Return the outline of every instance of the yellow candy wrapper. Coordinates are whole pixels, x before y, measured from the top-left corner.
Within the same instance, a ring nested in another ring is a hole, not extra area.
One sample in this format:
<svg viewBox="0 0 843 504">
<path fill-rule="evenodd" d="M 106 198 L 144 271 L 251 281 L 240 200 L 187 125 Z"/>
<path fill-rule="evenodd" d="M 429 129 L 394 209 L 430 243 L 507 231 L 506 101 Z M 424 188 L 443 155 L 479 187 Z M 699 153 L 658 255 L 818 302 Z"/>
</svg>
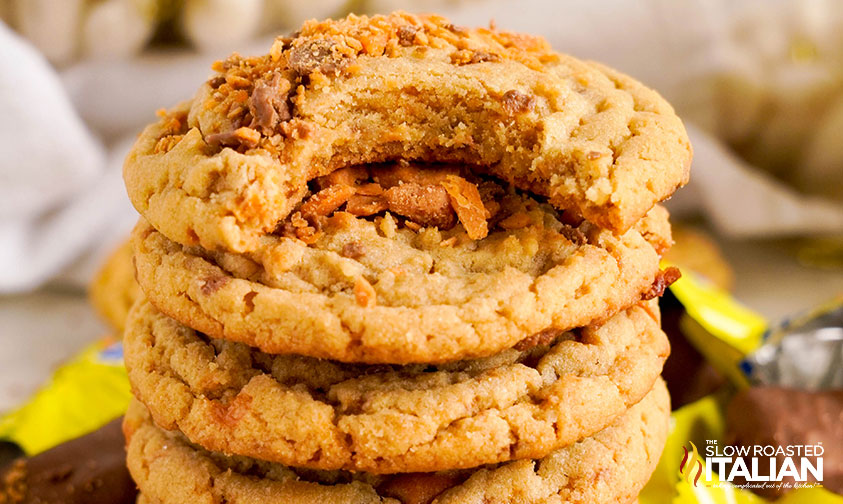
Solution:
<svg viewBox="0 0 843 504">
<path fill-rule="evenodd" d="M 124 413 L 131 397 L 129 383 L 123 363 L 122 341 L 114 338 L 107 338 L 88 347 L 70 361 L 58 368 L 49 382 L 24 405 L 0 418 L 0 440 L 12 441 L 21 447 L 26 454 L 31 456 L 66 441 L 91 432 Z"/>
<path fill-rule="evenodd" d="M 721 479 L 716 471 L 706 465 L 705 449 L 713 444 L 724 446 L 726 427 L 725 408 L 735 388 L 750 386 L 746 357 L 760 348 L 769 334 L 767 321 L 736 301 L 726 292 L 714 286 L 692 272 L 683 270 L 683 277 L 670 287 L 672 293 L 683 305 L 686 312 L 680 322 L 680 327 L 686 337 L 714 367 L 729 379 L 731 386 L 672 412 L 670 434 L 656 470 L 639 497 L 640 504 L 751 504 L 775 502 L 779 504 L 843 504 L 843 497 L 819 487 L 793 489 L 776 501 L 771 501 Z"/>
<path fill-rule="evenodd" d="M 671 431 L 656 470 L 639 497 L 639 504 L 760 504 L 772 502 L 779 504 L 843 504 L 843 496 L 832 493 L 820 487 L 796 489 L 773 501 L 757 496 L 749 490 L 737 487 L 721 480 L 717 473 L 712 471 L 710 481 L 706 481 L 707 468 L 704 458 L 698 454 L 709 440 L 723 440 L 726 424 L 724 412 L 729 393 L 721 392 L 706 397 L 674 411 L 671 416 Z M 689 458 L 682 464 L 687 453 Z"/>
</svg>

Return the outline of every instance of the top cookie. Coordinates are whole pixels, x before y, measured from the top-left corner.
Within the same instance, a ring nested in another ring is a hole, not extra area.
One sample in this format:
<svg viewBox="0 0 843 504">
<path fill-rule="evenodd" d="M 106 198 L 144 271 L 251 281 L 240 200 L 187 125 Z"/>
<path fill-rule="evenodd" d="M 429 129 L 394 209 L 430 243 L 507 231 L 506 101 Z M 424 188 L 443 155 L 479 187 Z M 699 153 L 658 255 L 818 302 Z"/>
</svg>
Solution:
<svg viewBox="0 0 843 504">
<path fill-rule="evenodd" d="M 350 17 L 339 21 L 307 22 L 293 38 L 278 37 L 267 55 L 247 59 L 236 55 L 214 65 L 215 75 L 201 87 L 193 100 L 173 109 L 144 131 L 125 162 L 124 177 L 132 202 L 153 226 L 171 239 L 184 245 L 239 252 L 254 250 L 260 237 L 273 229 L 301 201 L 310 180 L 349 165 L 404 160 L 462 163 L 549 199 L 558 208 L 573 211 L 600 226 L 616 232 L 626 231 L 655 204 L 687 181 L 691 150 L 683 125 L 661 96 L 621 73 L 552 51 L 542 38 L 487 29 L 467 29 L 452 25 L 445 18 L 397 13 L 386 16 Z"/>
</svg>

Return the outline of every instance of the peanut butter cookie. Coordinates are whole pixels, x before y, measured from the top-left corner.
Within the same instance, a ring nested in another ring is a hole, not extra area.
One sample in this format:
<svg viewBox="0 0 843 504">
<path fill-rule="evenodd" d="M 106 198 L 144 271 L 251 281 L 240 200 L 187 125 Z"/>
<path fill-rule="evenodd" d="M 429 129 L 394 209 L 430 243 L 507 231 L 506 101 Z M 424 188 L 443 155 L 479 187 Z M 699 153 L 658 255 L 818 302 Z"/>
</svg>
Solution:
<svg viewBox="0 0 843 504">
<path fill-rule="evenodd" d="M 346 364 L 293 355 L 273 356 L 239 343 L 209 339 L 158 312 L 152 305 L 142 301 L 132 310 L 125 337 L 125 361 L 136 397 L 148 407 L 159 427 L 180 430 L 192 441 L 212 451 L 233 453 L 295 466 L 327 470 L 339 469 L 377 473 L 418 472 L 465 468 L 517 459 L 539 458 L 605 427 L 650 390 L 670 350 L 665 335 L 661 330 L 657 303 L 651 300 L 621 312 L 602 325 L 566 332 L 552 331 L 491 357 L 439 365 L 373 366 Z"/>
<path fill-rule="evenodd" d="M 254 57 L 233 56 L 214 65 L 215 73 L 198 91 L 193 99 L 172 109 L 144 131 L 125 162 L 124 176 L 130 199 L 141 214 L 166 237 L 183 245 L 235 252 L 253 251 L 300 203 L 309 180 L 352 165 L 400 160 L 467 163 L 477 172 L 494 175 L 618 234 L 627 231 L 657 203 L 687 181 L 692 152 L 684 127 L 669 104 L 655 92 L 619 72 L 552 51 L 545 39 L 523 34 L 457 27 L 442 17 L 396 14 L 307 23 L 292 37 L 278 37 L 266 55 Z"/>
<path fill-rule="evenodd" d="M 319 181 L 293 215 L 281 222 L 275 233 L 263 236 L 256 250 L 239 255 L 176 244 L 141 219 L 133 235 L 138 280 L 150 301 L 166 314 L 210 336 L 249 344 L 269 353 L 293 353 L 348 362 L 385 363 L 434 363 L 492 355 L 548 328 L 565 330 L 597 323 L 640 300 L 660 278 L 659 258 L 671 242 L 666 210 L 658 205 L 624 235 L 616 235 L 581 219 L 574 220 L 535 197 L 487 178 L 476 179 L 447 168 L 382 167 L 338 171 Z"/>
<path fill-rule="evenodd" d="M 122 334 L 129 309 L 140 295 L 140 289 L 135 279 L 135 269 L 133 264 L 131 240 L 127 240 L 112 252 L 100 268 L 88 288 L 88 296 L 91 304 L 99 314 L 117 334 Z"/>
<path fill-rule="evenodd" d="M 608 427 L 593 436 L 556 451 L 539 460 L 522 460 L 468 470 L 381 476 L 340 471 L 327 472 L 293 468 L 247 458 L 213 453 L 191 444 L 179 433 L 162 431 L 151 422 L 142 404 L 133 402 L 123 424 L 128 443 L 128 467 L 148 502 L 164 504 L 236 502 L 240 504 L 384 503 L 397 504 L 507 504 L 518 502 L 541 504 L 630 502 L 634 500 L 654 470 L 668 434 L 669 398 L 663 383 L 659 380 L 651 392 Z"/>
</svg>

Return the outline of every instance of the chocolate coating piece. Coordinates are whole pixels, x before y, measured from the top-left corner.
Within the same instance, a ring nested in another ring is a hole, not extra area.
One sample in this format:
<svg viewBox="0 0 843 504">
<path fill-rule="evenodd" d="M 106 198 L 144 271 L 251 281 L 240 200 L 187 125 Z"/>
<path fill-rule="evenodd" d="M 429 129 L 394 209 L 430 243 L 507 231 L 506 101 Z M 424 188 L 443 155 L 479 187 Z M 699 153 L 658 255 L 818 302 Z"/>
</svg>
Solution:
<svg viewBox="0 0 843 504">
<path fill-rule="evenodd" d="M 662 318 L 662 327 L 669 339 L 671 351 L 663 370 L 662 375 L 666 382 L 670 393 L 672 406 L 674 410 L 699 399 L 719 389 L 727 380 L 711 365 L 704 358 L 686 338 L 680 326 L 680 321 L 686 312 L 682 305 L 671 292 L 667 291 L 659 302 Z"/>
<path fill-rule="evenodd" d="M 787 446 L 792 445 L 815 445 L 821 443 L 824 448 L 823 461 L 824 471 L 822 484 L 826 489 L 843 495 L 843 440 L 843 390 L 812 392 L 773 386 L 760 386 L 741 391 L 732 399 L 727 412 L 727 422 L 731 444 L 744 446 L 759 445 Z M 769 488 L 756 492 L 769 497 L 781 495 L 782 491 Z M 778 465 L 782 464 L 783 458 L 779 456 Z"/>
<path fill-rule="evenodd" d="M 5 467 L 9 463 L 23 456 L 25 454 L 18 445 L 10 441 L 0 441 L 0 468 Z"/>
<path fill-rule="evenodd" d="M 124 441 L 121 429 L 122 417 L 113 421 L 96 431 L 65 443 L 30 458 L 21 458 L 0 470 L 0 504 L 47 504 L 52 503 L 75 504 L 89 503 L 108 504 L 134 503 L 137 493 L 135 485 L 126 469 Z"/>
</svg>

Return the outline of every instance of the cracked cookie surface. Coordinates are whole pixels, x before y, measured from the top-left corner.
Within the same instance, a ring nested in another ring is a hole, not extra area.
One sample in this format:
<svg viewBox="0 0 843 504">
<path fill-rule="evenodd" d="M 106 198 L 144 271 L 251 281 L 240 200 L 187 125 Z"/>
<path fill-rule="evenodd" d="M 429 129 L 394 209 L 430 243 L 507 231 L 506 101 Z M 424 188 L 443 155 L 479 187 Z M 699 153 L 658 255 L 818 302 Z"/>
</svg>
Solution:
<svg viewBox="0 0 843 504">
<path fill-rule="evenodd" d="M 237 502 L 243 504 L 283 503 L 288 504 L 337 503 L 446 504 L 530 502 L 536 504 L 580 504 L 600 502 L 633 502 L 655 468 L 667 437 L 670 399 L 660 379 L 651 392 L 608 427 L 592 436 L 537 460 L 522 460 L 468 470 L 379 476 L 363 473 L 298 469 L 248 458 L 213 453 L 191 444 L 180 434 L 161 430 L 152 423 L 144 407 L 139 402 L 133 402 L 123 422 L 128 446 L 128 466 L 147 502 L 156 504 Z"/>
<path fill-rule="evenodd" d="M 212 451 L 238 454 L 300 467 L 362 471 L 374 473 L 421 472 L 471 467 L 517 459 L 538 458 L 604 428 L 651 389 L 670 350 L 665 335 L 660 328 L 657 301 L 644 302 L 610 318 L 605 324 L 566 332 L 552 332 L 491 357 L 438 365 L 380 366 L 354 365 L 293 355 L 269 355 L 239 343 L 210 339 L 160 313 L 143 300 L 133 308 L 125 338 L 125 362 L 136 397 L 147 405 L 159 427 L 180 430 L 192 441 Z"/>
<path fill-rule="evenodd" d="M 692 151 L 684 127 L 669 104 L 655 92 L 617 71 L 554 52 L 543 38 L 488 29 L 468 29 L 455 26 L 442 17 L 397 13 L 386 16 L 352 17 L 336 21 L 308 22 L 291 38 L 279 37 L 266 55 L 248 58 L 235 55 L 213 66 L 216 73 L 190 101 L 171 110 L 143 132 L 125 162 L 124 176 L 131 201 L 147 220 L 170 239 L 184 245 L 236 252 L 252 251 L 300 201 L 309 180 L 350 165 L 400 160 L 466 163 L 544 197 L 560 209 L 571 210 L 602 227 L 621 233 L 629 229 L 650 209 L 687 181 Z"/>
<path fill-rule="evenodd" d="M 461 223 L 449 229 L 399 227 L 390 212 L 371 221 L 340 210 L 322 219 L 313 243 L 275 234 L 262 237 L 261 247 L 249 254 L 212 253 L 198 247 L 184 247 L 170 240 L 141 219 L 133 234 L 137 278 L 148 299 L 167 315 L 210 336 L 249 344 L 269 353 L 293 353 L 348 362 L 385 363 L 435 363 L 494 354 L 548 328 L 565 330 L 597 323 L 640 300 L 659 277 L 659 255 L 671 243 L 667 212 L 658 205 L 629 232 L 619 237 L 584 220 L 575 226 L 560 223 L 564 215 L 526 195 L 513 193 L 499 199 L 507 218 L 492 225 L 484 239 L 473 240 Z M 511 226 L 506 223 L 514 218 L 521 221 Z"/>
</svg>

